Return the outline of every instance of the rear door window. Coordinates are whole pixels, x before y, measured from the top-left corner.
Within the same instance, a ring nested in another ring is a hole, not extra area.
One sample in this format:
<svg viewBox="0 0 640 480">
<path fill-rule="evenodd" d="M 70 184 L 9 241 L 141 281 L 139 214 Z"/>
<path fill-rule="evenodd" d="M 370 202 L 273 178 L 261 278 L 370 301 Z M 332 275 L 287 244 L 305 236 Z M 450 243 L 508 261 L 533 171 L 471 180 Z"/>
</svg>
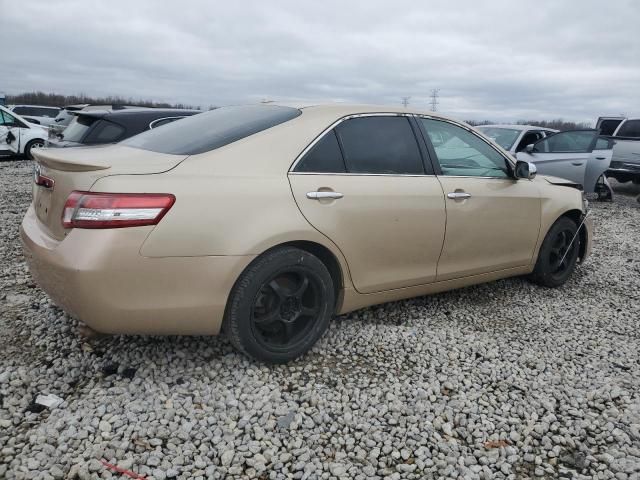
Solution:
<svg viewBox="0 0 640 480">
<path fill-rule="evenodd" d="M 350 173 L 385 174 L 424 174 L 424 169 L 418 144 L 408 118 L 401 116 L 371 116 L 367 117 L 349 119 L 339 124 L 336 128 L 337 137 L 342 148 L 346 170 Z"/>
<path fill-rule="evenodd" d="M 295 168 L 296 172 L 333 173 L 345 173 L 346 169 L 336 135 L 333 129 L 323 136 L 300 161 Z"/>
</svg>

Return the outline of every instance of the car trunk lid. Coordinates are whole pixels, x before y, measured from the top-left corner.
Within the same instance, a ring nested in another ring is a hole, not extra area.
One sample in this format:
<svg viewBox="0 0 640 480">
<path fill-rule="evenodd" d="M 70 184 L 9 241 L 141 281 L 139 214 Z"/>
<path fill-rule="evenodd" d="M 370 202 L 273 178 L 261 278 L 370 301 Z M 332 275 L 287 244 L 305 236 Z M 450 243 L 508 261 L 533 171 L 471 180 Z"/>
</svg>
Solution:
<svg viewBox="0 0 640 480">
<path fill-rule="evenodd" d="M 186 156 L 164 154 L 118 145 L 89 148 L 47 149 L 33 150 L 36 161 L 33 186 L 33 205 L 38 219 L 54 239 L 62 240 L 69 231 L 62 226 L 61 217 L 66 200 L 72 191 L 90 191 L 94 183 L 100 178 L 113 175 L 138 175 L 162 173 L 173 168 L 186 158 Z"/>
</svg>

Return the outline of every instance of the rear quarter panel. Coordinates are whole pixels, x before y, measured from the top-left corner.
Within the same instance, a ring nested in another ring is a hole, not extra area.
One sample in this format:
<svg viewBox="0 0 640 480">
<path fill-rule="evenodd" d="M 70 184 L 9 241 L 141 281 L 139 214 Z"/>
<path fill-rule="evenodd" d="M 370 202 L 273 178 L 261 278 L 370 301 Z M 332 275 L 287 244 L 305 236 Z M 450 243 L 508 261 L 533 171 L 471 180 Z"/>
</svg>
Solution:
<svg viewBox="0 0 640 480">
<path fill-rule="evenodd" d="M 99 179 L 92 187 L 92 191 L 173 193 L 177 201 L 140 247 L 140 254 L 149 257 L 239 256 L 260 254 L 276 245 L 293 241 L 310 241 L 325 246 L 335 255 L 345 273 L 344 284 L 349 285 L 347 264 L 339 249 L 326 237 L 313 228 L 302 215 L 294 199 L 287 176 L 288 169 L 295 157 L 319 132 L 317 127 L 307 130 L 291 132 L 291 128 L 281 128 L 259 133 L 245 139 L 207 153 L 191 156 L 171 171 L 153 175 L 114 175 Z"/>
</svg>

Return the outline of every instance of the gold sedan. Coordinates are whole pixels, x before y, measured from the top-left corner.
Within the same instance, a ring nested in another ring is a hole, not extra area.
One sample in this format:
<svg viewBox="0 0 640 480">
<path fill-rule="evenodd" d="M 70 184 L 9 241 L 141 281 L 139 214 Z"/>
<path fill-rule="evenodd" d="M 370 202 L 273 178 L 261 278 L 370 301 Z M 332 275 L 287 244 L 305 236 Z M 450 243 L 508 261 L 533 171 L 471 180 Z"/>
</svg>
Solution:
<svg viewBox="0 0 640 480">
<path fill-rule="evenodd" d="M 591 225 L 581 190 L 569 181 L 536 175 L 534 165 L 516 161 L 495 144 L 465 124 L 431 112 L 410 111 L 393 107 L 330 105 L 301 108 L 273 105 L 224 107 L 157 128 L 110 147 L 37 150 L 32 203 L 22 223 L 21 237 L 33 277 L 58 305 L 100 332 L 139 334 L 217 334 L 223 329 L 240 352 L 266 362 L 287 362 L 310 349 L 327 328 L 332 316 L 374 304 L 458 288 L 516 275 L 527 275 L 542 286 L 560 287 L 590 251 Z"/>
</svg>

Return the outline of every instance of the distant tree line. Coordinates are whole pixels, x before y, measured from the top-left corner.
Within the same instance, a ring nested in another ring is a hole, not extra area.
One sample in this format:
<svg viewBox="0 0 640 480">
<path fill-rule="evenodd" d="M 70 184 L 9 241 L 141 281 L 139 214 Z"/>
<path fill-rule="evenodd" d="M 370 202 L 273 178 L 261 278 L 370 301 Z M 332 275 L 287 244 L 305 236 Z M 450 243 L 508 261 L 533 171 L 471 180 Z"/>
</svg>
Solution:
<svg viewBox="0 0 640 480">
<path fill-rule="evenodd" d="M 542 128 L 546 128 L 560 130 L 560 131 L 592 128 L 590 123 L 584 122 L 574 122 L 566 121 L 560 118 L 561 119 L 547 120 L 519 120 L 515 123 L 519 125 L 527 125 L 538 126 Z M 466 120 L 467 123 L 473 126 L 477 126 L 495 124 L 500 122 L 494 122 L 487 120 L 482 121 L 470 120 Z"/>
<path fill-rule="evenodd" d="M 124 105 L 145 107 L 166 108 L 193 109 L 201 110 L 201 106 L 194 106 L 180 103 L 174 104 L 163 102 L 157 102 L 146 100 L 137 100 L 130 97 L 126 98 L 118 96 L 94 97 L 83 94 L 75 95 L 64 95 L 55 93 L 33 92 L 27 92 L 14 95 L 6 95 L 6 104 L 23 104 L 62 107 L 67 105 L 80 104 L 113 105 Z M 209 110 L 216 107 L 210 106 Z"/>
</svg>

